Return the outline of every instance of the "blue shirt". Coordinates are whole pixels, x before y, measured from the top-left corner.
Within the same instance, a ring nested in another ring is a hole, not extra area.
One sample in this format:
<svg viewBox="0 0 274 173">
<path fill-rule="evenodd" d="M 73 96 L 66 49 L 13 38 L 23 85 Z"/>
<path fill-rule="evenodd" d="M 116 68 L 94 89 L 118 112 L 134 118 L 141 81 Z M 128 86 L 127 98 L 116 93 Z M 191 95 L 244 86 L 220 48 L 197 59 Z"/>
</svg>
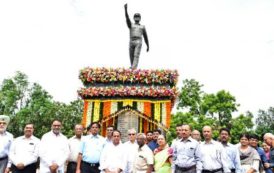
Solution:
<svg viewBox="0 0 274 173">
<path fill-rule="evenodd" d="M 229 163 L 229 168 L 231 169 L 235 169 L 235 171 L 236 173 L 240 173 L 241 171 L 241 165 L 239 152 L 237 147 L 232 144 L 228 143 L 225 145 L 226 144 L 222 144 L 222 145 L 224 148 L 228 157 L 230 162 Z"/>
<path fill-rule="evenodd" d="M 201 153 L 198 147 L 199 145 L 199 143 L 195 140 L 190 137 L 186 140 L 180 139 L 180 140 L 176 142 L 173 146 L 173 154 L 174 162 L 173 169 L 175 165 L 184 168 L 190 167 L 196 165 L 201 165 L 200 159 L 201 155 Z"/>
<path fill-rule="evenodd" d="M 11 144 L 13 140 L 13 135 L 10 133 L 6 131 L 7 132 L 5 132 L 2 134 L 0 134 L 0 158 L 3 158 L 8 156 L 9 151 Z"/>
<path fill-rule="evenodd" d="M 148 146 L 153 152 L 158 146 L 157 142 L 153 140 L 154 141 L 152 141 L 148 143 Z"/>
<path fill-rule="evenodd" d="M 80 152 L 82 155 L 82 160 L 89 163 L 99 163 L 101 154 L 105 144 L 105 140 L 102 136 L 98 135 L 94 135 L 90 134 L 90 135 L 85 136 L 82 142 L 81 143 L 81 147 Z"/>
</svg>

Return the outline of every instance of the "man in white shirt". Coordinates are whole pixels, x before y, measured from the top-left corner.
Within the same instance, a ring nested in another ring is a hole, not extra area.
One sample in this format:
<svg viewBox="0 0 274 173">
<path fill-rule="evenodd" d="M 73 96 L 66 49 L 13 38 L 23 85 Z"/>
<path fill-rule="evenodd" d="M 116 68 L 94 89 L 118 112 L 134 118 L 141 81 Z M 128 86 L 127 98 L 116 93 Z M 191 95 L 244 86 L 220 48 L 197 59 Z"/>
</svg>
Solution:
<svg viewBox="0 0 274 173">
<path fill-rule="evenodd" d="M 43 135 L 41 141 L 39 149 L 40 163 L 40 173 L 64 173 L 64 165 L 69 155 L 69 146 L 67 137 L 62 134 L 61 131 L 61 121 L 57 120 L 54 120 L 51 127 L 51 131 Z"/>
<path fill-rule="evenodd" d="M 70 152 L 68 160 L 67 171 L 67 173 L 74 173 L 76 172 L 77 162 L 78 155 L 80 151 L 81 142 L 83 138 L 82 139 L 83 131 L 83 126 L 80 124 L 76 124 L 74 128 L 74 131 L 75 135 L 69 139 L 69 146 Z"/>
<path fill-rule="evenodd" d="M 10 120 L 9 116 L 4 115 L 0 115 L 0 173 L 2 173 L 6 170 L 7 173 L 6 167 L 8 162 L 8 155 L 11 144 L 13 140 L 13 135 L 10 133 L 6 131 L 6 129 L 8 125 Z"/>
<path fill-rule="evenodd" d="M 106 141 L 105 145 L 113 143 L 112 142 L 112 135 L 114 128 L 114 126 L 113 125 L 109 125 L 106 130 L 106 133 L 107 135 L 105 139 L 106 139 Z"/>
<path fill-rule="evenodd" d="M 129 140 L 123 144 L 124 146 L 126 157 L 126 167 L 124 171 L 124 173 L 132 173 L 133 171 L 133 164 L 135 157 L 136 154 L 138 149 L 138 145 L 136 141 L 136 131 L 135 129 L 132 129 L 128 130 L 128 138 Z"/>
<path fill-rule="evenodd" d="M 9 159 L 12 165 L 11 164 L 11 169 L 12 173 L 36 173 L 36 167 L 38 156 L 38 152 L 40 140 L 37 137 L 33 136 L 34 126 L 34 125 L 30 123 L 26 125 L 24 129 L 24 136 L 21 136 L 15 139 L 15 140 L 12 144 L 9 153 Z"/>
<path fill-rule="evenodd" d="M 201 163 L 200 159 L 201 153 L 199 149 L 199 143 L 195 140 L 190 137 L 191 133 L 191 126 L 186 124 L 181 126 L 181 135 L 182 139 L 175 143 L 173 147 L 173 157 L 174 161 L 173 164 L 173 168 L 175 171 L 175 173 L 196 173 L 196 167 L 200 167 L 198 166 L 202 164 Z"/>
<path fill-rule="evenodd" d="M 121 135 L 120 131 L 116 130 L 113 131 L 112 139 L 113 143 L 108 145 L 103 149 L 102 154 L 100 160 L 100 167 L 101 173 L 121 173 L 125 168 L 126 164 L 125 157 L 124 148 L 120 141 L 121 141 Z"/>
<path fill-rule="evenodd" d="M 145 134 L 141 133 L 137 134 L 137 142 L 139 147 L 133 164 L 133 173 L 151 173 L 153 168 L 154 160 L 154 158 L 153 153 L 149 147 L 145 144 L 146 138 Z"/>
<path fill-rule="evenodd" d="M 225 151 L 220 143 L 212 139 L 212 130 L 210 126 L 204 126 L 202 131 L 205 141 L 203 142 L 199 145 L 199 149 L 201 153 L 201 165 L 197 165 L 197 173 L 230 173 L 231 171 L 229 168 L 228 164 L 229 160 Z"/>
<path fill-rule="evenodd" d="M 228 164 L 231 171 L 231 173 L 241 173 L 241 167 L 240 156 L 239 151 L 237 147 L 228 142 L 230 137 L 230 130 L 227 128 L 221 128 L 219 131 L 219 139 L 221 143 L 224 148 L 229 159 L 229 160 Z"/>
</svg>

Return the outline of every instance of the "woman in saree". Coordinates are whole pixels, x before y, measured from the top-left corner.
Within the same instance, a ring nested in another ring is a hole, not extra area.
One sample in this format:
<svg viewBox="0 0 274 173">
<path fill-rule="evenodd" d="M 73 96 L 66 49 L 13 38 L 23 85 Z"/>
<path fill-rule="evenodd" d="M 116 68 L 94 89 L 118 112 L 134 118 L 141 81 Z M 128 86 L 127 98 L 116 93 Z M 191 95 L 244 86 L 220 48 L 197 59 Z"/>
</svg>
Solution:
<svg viewBox="0 0 274 173">
<path fill-rule="evenodd" d="M 154 167 L 155 173 L 170 173 L 172 172 L 171 168 L 172 160 L 172 156 L 173 152 L 172 148 L 169 147 L 164 136 L 160 134 L 157 140 L 157 144 L 158 142 L 159 147 L 154 150 Z"/>
<path fill-rule="evenodd" d="M 249 146 L 249 135 L 247 134 L 241 134 L 240 137 L 240 143 L 239 150 L 241 165 L 242 169 L 242 173 L 259 173 L 260 156 L 259 155 L 257 151 L 253 148 Z"/>
</svg>

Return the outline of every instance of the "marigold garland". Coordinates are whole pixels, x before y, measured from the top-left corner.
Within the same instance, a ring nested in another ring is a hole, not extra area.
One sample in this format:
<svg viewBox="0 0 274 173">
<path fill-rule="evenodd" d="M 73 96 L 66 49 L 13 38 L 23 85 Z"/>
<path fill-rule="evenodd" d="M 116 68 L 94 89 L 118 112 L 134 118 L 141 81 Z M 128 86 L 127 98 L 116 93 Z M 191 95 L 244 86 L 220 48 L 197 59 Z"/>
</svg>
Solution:
<svg viewBox="0 0 274 173">
<path fill-rule="evenodd" d="M 151 117 L 151 103 L 147 102 L 144 102 L 144 114 L 148 116 L 149 117 Z"/>
<path fill-rule="evenodd" d="M 79 77 L 81 81 L 85 84 L 103 83 L 107 84 L 108 83 L 124 83 L 151 84 L 170 84 L 171 86 L 175 86 L 178 80 L 178 72 L 175 70 L 162 70 L 164 69 L 156 70 L 135 69 L 115 68 L 91 68 L 87 67 L 79 71 L 80 72 Z"/>
<path fill-rule="evenodd" d="M 94 105 L 94 115 L 93 120 L 94 122 L 99 121 L 100 113 L 100 102 L 98 102 L 96 101 Z"/>
<path fill-rule="evenodd" d="M 103 114 L 103 118 L 104 118 L 110 115 L 111 113 L 111 102 L 109 101 L 105 102 L 104 103 Z"/>
<path fill-rule="evenodd" d="M 166 126 L 167 110 L 166 112 L 166 103 L 162 103 L 162 124 Z"/>
<path fill-rule="evenodd" d="M 92 117 L 92 102 L 89 102 L 88 105 L 86 119 L 86 126 L 87 126 L 91 123 Z"/>
<path fill-rule="evenodd" d="M 171 102 L 165 100 L 159 101 L 143 100 L 127 99 L 122 102 L 119 100 L 85 100 L 84 105 L 84 110 L 83 114 L 82 123 L 85 127 L 89 125 L 91 123 L 89 122 L 97 121 L 101 121 L 102 117 L 104 119 L 109 116 L 117 112 L 118 110 L 118 103 L 120 103 L 122 107 L 119 110 L 123 108 L 128 106 L 133 108 L 133 103 L 137 104 L 135 109 L 141 113 L 142 113 L 152 120 L 154 120 L 158 123 L 160 123 L 164 125 L 165 126 L 169 127 L 170 123 L 171 113 L 170 115 L 171 107 Z M 144 121 L 142 123 L 142 127 L 145 132 L 149 129 L 150 125 Z M 115 121 L 111 120 L 106 124 L 113 124 Z M 152 128 L 156 125 L 154 124 Z"/>
<path fill-rule="evenodd" d="M 137 102 L 137 110 L 140 112 L 144 112 L 144 102 Z"/>
<path fill-rule="evenodd" d="M 169 127 L 170 127 L 171 115 L 171 103 L 166 103 L 166 126 Z"/>
<path fill-rule="evenodd" d="M 155 103 L 154 108 L 154 118 L 159 124 L 160 122 L 160 115 L 161 117 L 160 110 L 160 106 L 161 108 L 160 103 Z"/>
<path fill-rule="evenodd" d="M 87 121 L 87 110 L 89 102 L 87 101 L 84 102 L 84 107 L 82 120 L 82 124 L 85 128 L 86 127 Z"/>
</svg>

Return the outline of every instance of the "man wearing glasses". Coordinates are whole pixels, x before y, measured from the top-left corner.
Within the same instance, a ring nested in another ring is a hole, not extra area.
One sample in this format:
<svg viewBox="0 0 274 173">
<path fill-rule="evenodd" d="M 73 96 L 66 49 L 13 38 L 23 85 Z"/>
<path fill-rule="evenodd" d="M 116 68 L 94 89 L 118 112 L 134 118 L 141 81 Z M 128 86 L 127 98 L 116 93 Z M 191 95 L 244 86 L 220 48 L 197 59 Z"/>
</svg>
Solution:
<svg viewBox="0 0 274 173">
<path fill-rule="evenodd" d="M 100 172 L 99 167 L 99 163 L 103 148 L 104 148 L 105 143 L 105 139 L 101 136 L 98 133 L 100 128 L 100 124 L 97 122 L 93 122 L 88 126 L 87 130 L 89 131 L 89 135 L 85 136 L 81 144 L 80 151 L 80 152 L 78 156 L 77 163 L 76 173 L 98 173 Z"/>
<path fill-rule="evenodd" d="M 128 131 L 128 141 L 124 143 L 124 147 L 126 152 L 125 151 L 126 155 L 126 167 L 124 173 L 132 173 L 133 171 L 133 163 L 135 158 L 135 154 L 136 154 L 138 149 L 138 145 L 136 141 L 136 131 L 135 129 L 131 129 L 129 130 Z"/>
<path fill-rule="evenodd" d="M 54 120 L 52 123 L 51 127 L 51 131 L 43 135 L 41 140 L 39 149 L 40 163 L 40 173 L 64 173 L 64 167 L 65 163 L 68 158 L 70 152 L 69 147 L 68 138 L 61 133 L 62 122 L 58 120 Z"/>
<path fill-rule="evenodd" d="M 13 135 L 10 133 L 6 131 L 6 129 L 10 120 L 9 116 L 4 115 L 0 115 L 0 172 L 3 173 L 5 171 L 8 161 L 8 155 L 11 144 L 13 139 Z"/>
</svg>

